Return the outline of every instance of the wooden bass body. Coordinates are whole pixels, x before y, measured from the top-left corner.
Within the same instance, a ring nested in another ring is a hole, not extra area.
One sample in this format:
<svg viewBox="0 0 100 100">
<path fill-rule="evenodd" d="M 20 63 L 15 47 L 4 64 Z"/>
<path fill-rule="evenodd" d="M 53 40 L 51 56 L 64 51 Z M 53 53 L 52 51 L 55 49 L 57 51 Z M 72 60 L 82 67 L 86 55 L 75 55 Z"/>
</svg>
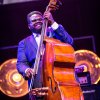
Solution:
<svg viewBox="0 0 100 100">
<path fill-rule="evenodd" d="M 84 100 L 82 92 L 80 85 L 76 79 L 74 68 L 75 64 L 75 59 L 74 50 L 72 46 L 68 44 L 60 42 L 61 41 L 51 38 L 45 38 L 45 47 L 46 45 L 45 49 L 43 65 L 43 79 L 44 85 L 45 87 L 49 87 L 48 96 L 45 97 L 45 100 Z"/>
</svg>

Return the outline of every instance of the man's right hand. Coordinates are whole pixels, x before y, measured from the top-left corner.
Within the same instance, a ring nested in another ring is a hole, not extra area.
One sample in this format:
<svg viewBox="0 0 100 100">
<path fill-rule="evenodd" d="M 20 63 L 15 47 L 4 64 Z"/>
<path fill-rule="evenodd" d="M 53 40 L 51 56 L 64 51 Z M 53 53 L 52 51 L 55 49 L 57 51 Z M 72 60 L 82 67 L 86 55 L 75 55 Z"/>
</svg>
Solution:
<svg viewBox="0 0 100 100">
<path fill-rule="evenodd" d="M 32 76 L 33 74 L 34 76 L 34 70 L 30 68 L 28 68 L 25 70 L 26 76 L 27 78 L 31 78 Z"/>
</svg>

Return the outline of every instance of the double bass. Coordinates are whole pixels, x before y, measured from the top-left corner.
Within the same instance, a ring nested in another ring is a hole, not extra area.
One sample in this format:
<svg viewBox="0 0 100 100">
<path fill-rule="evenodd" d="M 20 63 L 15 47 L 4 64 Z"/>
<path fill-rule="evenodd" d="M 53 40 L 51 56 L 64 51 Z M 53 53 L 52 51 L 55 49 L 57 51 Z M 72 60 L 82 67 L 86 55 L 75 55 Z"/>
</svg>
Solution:
<svg viewBox="0 0 100 100">
<path fill-rule="evenodd" d="M 61 41 L 51 38 L 49 38 L 46 36 L 46 32 L 48 23 L 48 21 L 49 20 L 45 19 L 42 26 L 41 37 L 39 48 L 38 48 L 35 62 L 34 67 L 34 71 L 36 75 L 38 71 L 39 62 L 41 58 L 41 54 L 42 52 L 42 56 L 43 76 L 43 85 L 44 87 L 48 87 L 48 95 L 44 96 L 45 100 L 84 100 L 82 92 L 80 85 L 76 79 L 75 74 L 74 68 L 75 64 L 75 61 L 74 48 L 70 45 L 66 43 L 62 43 Z M 56 6 L 57 0 L 50 0 L 49 5 L 47 7 L 46 11 L 51 11 L 53 7 L 54 11 Z M 31 83 L 33 83 L 34 79 L 33 77 Z M 44 48 L 43 46 L 44 44 Z M 32 87 L 31 85 L 30 87 Z"/>
</svg>

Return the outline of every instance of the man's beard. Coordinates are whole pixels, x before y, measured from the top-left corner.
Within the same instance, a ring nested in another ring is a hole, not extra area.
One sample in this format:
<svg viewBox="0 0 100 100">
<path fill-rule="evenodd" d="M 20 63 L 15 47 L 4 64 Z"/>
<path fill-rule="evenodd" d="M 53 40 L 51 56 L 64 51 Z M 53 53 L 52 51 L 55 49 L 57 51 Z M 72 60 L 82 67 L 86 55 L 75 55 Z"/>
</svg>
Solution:
<svg viewBox="0 0 100 100">
<path fill-rule="evenodd" d="M 33 28 L 31 29 L 32 33 L 42 34 L 41 33 L 41 29 L 43 28 L 37 29 Z"/>
</svg>

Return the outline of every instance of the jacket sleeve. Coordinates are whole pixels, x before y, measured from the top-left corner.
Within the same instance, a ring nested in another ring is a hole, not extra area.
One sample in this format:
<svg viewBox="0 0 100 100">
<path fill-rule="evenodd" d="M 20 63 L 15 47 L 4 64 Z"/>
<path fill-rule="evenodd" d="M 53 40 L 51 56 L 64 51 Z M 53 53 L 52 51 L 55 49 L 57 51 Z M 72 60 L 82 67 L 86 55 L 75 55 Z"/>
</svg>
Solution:
<svg viewBox="0 0 100 100">
<path fill-rule="evenodd" d="M 72 45 L 73 43 L 73 39 L 64 28 L 62 25 L 58 25 L 60 26 L 55 30 L 53 30 L 50 26 L 48 30 L 49 37 L 54 37 L 55 39 L 59 39 L 61 41 L 65 43 L 68 43 Z"/>
<path fill-rule="evenodd" d="M 25 72 L 26 68 L 29 68 L 28 62 L 25 54 L 25 41 L 23 40 L 20 42 L 19 42 L 17 54 L 17 64 L 16 64 L 18 72 L 21 74 L 22 74 L 23 77 L 25 77 Z"/>
</svg>

